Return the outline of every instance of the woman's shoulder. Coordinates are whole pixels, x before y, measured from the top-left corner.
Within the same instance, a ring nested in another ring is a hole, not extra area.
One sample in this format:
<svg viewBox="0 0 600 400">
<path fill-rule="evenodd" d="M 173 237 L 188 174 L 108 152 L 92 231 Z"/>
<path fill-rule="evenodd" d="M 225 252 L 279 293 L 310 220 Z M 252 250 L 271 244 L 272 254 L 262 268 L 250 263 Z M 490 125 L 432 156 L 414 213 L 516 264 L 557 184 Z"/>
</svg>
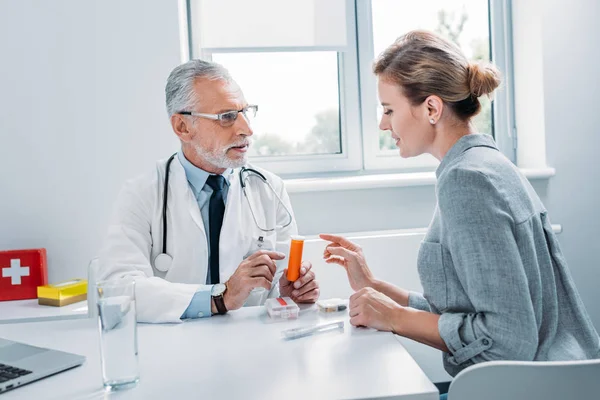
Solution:
<svg viewBox="0 0 600 400">
<path fill-rule="evenodd" d="M 512 162 L 497 150 L 484 147 L 480 147 L 467 150 L 445 169 L 438 179 L 437 192 L 439 203 L 467 204 L 471 207 L 479 207 L 487 208 L 491 206 L 500 207 L 511 213 L 516 221 L 528 219 L 535 211 L 543 212 L 544 208 L 542 203 L 527 179 Z"/>
<path fill-rule="evenodd" d="M 453 160 L 438 177 L 438 187 L 443 188 L 455 188 L 459 186 L 468 191 L 475 190 L 485 189 L 489 190 L 494 188 L 496 182 L 501 182 L 504 177 L 508 177 L 514 174 L 512 163 L 497 150 L 486 147 L 474 147 L 467 150 Z"/>
<path fill-rule="evenodd" d="M 521 174 L 513 163 L 498 150 L 488 147 L 480 146 L 482 147 L 472 147 L 465 151 L 453 160 L 445 169 L 439 178 L 439 182 L 443 182 L 447 180 L 457 179 L 457 176 L 465 175 L 472 176 L 478 176 L 485 180 L 494 181 Z"/>
</svg>

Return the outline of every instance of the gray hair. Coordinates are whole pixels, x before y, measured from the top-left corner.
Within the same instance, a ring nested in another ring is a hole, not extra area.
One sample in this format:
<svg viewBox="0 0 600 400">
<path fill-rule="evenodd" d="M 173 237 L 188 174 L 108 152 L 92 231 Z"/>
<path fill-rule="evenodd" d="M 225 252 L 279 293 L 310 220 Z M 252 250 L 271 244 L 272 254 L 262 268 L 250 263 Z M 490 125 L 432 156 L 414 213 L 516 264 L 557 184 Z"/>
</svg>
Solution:
<svg viewBox="0 0 600 400">
<path fill-rule="evenodd" d="M 169 75 L 165 89 L 166 101 L 166 106 L 169 117 L 178 112 L 187 111 L 192 107 L 196 106 L 200 99 L 194 94 L 193 85 L 196 78 L 203 78 L 211 80 L 222 80 L 228 83 L 232 81 L 230 74 L 222 65 L 216 63 L 200 60 L 191 60 L 176 67 Z"/>
</svg>

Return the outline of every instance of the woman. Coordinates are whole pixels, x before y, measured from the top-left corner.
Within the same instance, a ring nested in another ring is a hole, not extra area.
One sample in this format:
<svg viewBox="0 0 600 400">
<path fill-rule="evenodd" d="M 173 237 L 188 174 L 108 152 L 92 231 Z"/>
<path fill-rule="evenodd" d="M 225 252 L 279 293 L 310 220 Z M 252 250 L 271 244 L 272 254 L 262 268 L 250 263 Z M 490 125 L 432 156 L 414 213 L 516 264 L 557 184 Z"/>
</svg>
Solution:
<svg viewBox="0 0 600 400">
<path fill-rule="evenodd" d="M 373 276 L 359 247 L 342 237 L 322 234 L 320 238 L 330 241 L 323 254 L 327 262 L 341 264 L 347 271 L 351 286 L 356 292 L 350 299 L 351 324 L 390 331 L 444 351 L 444 367 L 452 377 L 471 364 L 492 360 L 576 360 L 600 357 L 600 340 L 578 294 L 542 203 L 525 177 L 497 148 L 492 137 L 475 132 L 471 119 L 480 111 L 479 96 L 491 94 L 500 84 L 499 71 L 492 65 L 470 63 L 455 45 L 434 34 L 422 31 L 413 31 L 401 37 L 381 54 L 373 67 L 378 79 L 379 97 L 384 110 L 379 128 L 390 131 L 403 157 L 413 157 L 427 152 L 442 162 L 437 169 L 436 206 L 433 218 L 419 252 L 417 265 L 424 293 L 413 293 L 377 279 Z"/>
</svg>

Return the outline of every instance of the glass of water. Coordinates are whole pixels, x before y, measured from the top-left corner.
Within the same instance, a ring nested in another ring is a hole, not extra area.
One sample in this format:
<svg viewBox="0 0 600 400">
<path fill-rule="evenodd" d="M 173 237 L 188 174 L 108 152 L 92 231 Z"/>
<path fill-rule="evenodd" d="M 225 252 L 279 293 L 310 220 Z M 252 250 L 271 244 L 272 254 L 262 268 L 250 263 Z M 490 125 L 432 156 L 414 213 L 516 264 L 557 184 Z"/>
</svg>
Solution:
<svg viewBox="0 0 600 400">
<path fill-rule="evenodd" d="M 135 282 L 131 278 L 121 280 L 112 280 L 97 282 L 96 287 L 99 331 L 100 335 L 101 357 L 104 387 L 110 391 L 125 389 L 136 386 L 139 379 L 137 336 L 135 290 Z"/>
</svg>

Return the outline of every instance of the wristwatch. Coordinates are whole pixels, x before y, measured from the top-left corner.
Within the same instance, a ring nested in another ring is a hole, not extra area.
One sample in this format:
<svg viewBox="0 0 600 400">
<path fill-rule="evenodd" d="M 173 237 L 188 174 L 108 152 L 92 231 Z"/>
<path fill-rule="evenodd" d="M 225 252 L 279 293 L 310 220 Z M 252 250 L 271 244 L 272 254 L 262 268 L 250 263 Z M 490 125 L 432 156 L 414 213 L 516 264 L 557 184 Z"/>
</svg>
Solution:
<svg viewBox="0 0 600 400">
<path fill-rule="evenodd" d="M 223 315 L 228 311 L 225 305 L 224 298 L 224 294 L 227 290 L 227 286 L 223 283 L 219 283 L 212 286 L 211 295 L 217 309 L 219 315 Z"/>
</svg>

